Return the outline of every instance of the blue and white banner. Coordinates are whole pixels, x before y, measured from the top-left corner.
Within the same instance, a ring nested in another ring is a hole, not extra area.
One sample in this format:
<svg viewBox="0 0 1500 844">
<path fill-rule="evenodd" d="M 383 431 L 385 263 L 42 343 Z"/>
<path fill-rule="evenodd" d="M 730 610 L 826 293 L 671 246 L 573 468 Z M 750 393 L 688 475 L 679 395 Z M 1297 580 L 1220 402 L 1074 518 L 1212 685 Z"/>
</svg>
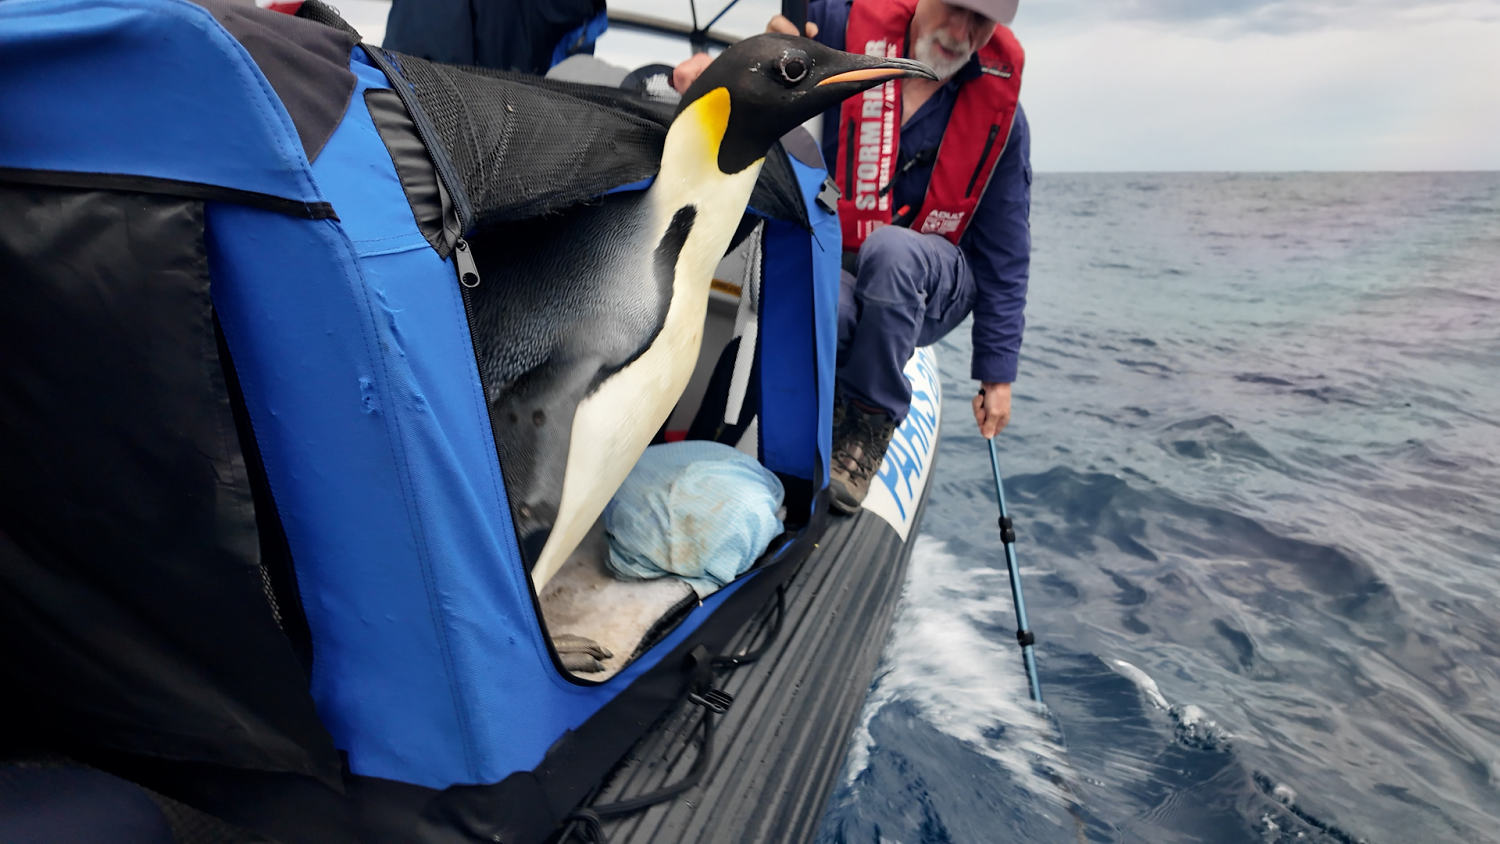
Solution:
<svg viewBox="0 0 1500 844">
<path fill-rule="evenodd" d="M 912 401 L 907 417 L 895 432 L 876 478 L 873 481 L 863 507 L 889 523 L 903 540 L 907 539 L 915 512 L 929 479 L 938 437 L 942 397 L 940 375 L 936 355 L 932 347 L 918 348 L 903 371 L 912 386 Z"/>
</svg>

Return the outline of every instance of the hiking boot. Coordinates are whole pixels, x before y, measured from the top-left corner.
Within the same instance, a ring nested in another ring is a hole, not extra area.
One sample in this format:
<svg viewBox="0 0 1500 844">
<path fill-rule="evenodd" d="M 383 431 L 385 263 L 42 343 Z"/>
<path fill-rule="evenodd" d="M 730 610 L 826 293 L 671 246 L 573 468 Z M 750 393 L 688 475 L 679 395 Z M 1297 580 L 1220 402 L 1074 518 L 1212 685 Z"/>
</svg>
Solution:
<svg viewBox="0 0 1500 844">
<path fill-rule="evenodd" d="M 858 511 L 868 492 L 870 482 L 878 470 L 897 424 L 883 412 L 867 412 L 856 406 L 843 407 L 840 402 L 835 408 L 834 444 L 830 468 L 830 489 L 832 510 L 848 516 Z"/>
</svg>

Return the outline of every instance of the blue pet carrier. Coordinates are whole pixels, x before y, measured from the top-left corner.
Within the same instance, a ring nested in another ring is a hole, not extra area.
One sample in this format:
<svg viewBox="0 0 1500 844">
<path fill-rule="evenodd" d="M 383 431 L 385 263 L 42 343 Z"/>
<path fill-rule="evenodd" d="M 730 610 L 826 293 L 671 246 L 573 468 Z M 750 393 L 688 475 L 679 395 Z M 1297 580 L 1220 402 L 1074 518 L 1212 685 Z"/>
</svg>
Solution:
<svg viewBox="0 0 1500 844">
<path fill-rule="evenodd" d="M 440 840 L 433 827 L 523 839 L 544 836 L 667 705 L 703 681 L 703 664 L 760 605 L 815 535 L 829 446 L 839 233 L 834 216 L 815 201 L 827 175 L 818 160 L 777 153 L 794 211 L 767 211 L 758 370 L 761 463 L 789 480 L 790 531 L 748 575 L 706 600 L 628 667 L 602 685 L 578 682 L 559 670 L 518 551 L 454 261 L 463 234 L 550 201 L 642 184 L 641 156 L 606 167 L 613 184 L 538 185 L 512 209 L 479 202 L 416 102 L 401 57 L 366 47 L 340 28 L 229 2 L 170 0 L 8 0 L 0 5 L 0 255 L 7 305 L 0 314 L 0 478 L 0 629 L 13 659 L 1 670 L 19 719 L 80 762 L 105 768 L 246 828 L 291 840 L 350 840 L 372 829 L 390 840 Z M 538 95 L 525 83 L 476 75 L 469 81 Z M 650 147 L 644 109 L 629 119 Z M 613 121 L 607 102 L 575 101 Z"/>
</svg>

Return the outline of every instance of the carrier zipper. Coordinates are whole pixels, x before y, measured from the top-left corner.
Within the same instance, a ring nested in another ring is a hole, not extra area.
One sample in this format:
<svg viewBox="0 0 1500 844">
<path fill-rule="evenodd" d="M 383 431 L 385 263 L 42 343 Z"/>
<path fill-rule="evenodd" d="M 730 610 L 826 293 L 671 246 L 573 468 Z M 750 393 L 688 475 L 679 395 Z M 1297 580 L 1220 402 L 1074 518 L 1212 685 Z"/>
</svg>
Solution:
<svg viewBox="0 0 1500 844">
<path fill-rule="evenodd" d="M 366 53 L 387 78 L 411 119 L 417 134 L 427 151 L 439 180 L 447 191 L 454 206 L 459 228 L 457 234 L 460 241 L 473 223 L 474 215 L 466 192 L 460 189 L 454 168 L 444 149 L 438 143 L 438 138 L 425 113 L 416 101 L 412 88 L 381 48 L 361 44 Z"/>
<path fill-rule="evenodd" d="M 1000 128 L 998 124 L 993 124 L 990 128 L 983 150 L 975 169 L 968 183 L 964 196 L 966 198 L 972 195 L 978 178 L 985 168 L 985 164 L 990 154 Z"/>
<path fill-rule="evenodd" d="M 476 262 L 466 239 L 460 236 L 455 243 L 453 256 L 458 273 L 458 281 L 466 291 L 478 287 L 481 281 Z M 465 303 L 466 317 L 468 314 L 469 304 L 465 293 Z"/>
</svg>

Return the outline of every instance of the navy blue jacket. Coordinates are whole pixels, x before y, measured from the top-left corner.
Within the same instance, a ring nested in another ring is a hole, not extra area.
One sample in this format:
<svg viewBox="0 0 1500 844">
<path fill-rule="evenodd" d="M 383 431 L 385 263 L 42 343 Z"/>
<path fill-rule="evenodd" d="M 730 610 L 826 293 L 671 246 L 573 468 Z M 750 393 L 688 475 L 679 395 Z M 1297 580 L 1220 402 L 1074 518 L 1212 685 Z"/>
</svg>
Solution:
<svg viewBox="0 0 1500 844">
<path fill-rule="evenodd" d="M 987 188 L 960 243 L 974 275 L 977 293 L 973 316 L 971 376 L 978 381 L 1010 383 L 1015 379 L 1024 326 L 1024 309 L 1028 284 L 1030 247 L 1029 200 L 1032 177 L 1029 155 L 1029 127 L 1023 111 L 1018 107 L 1011 133 Z M 932 174 L 932 163 L 902 169 L 918 153 L 936 149 L 953 109 L 960 85 L 979 74 L 977 59 L 971 59 L 970 64 L 933 95 L 900 130 L 896 180 L 893 187 L 893 207 L 920 208 Z M 818 42 L 844 50 L 850 0 L 810 0 L 807 18 L 819 26 Z M 824 116 L 822 148 L 826 162 L 837 162 L 839 110 L 831 109 Z"/>
<path fill-rule="evenodd" d="M 489 67 L 543 75 L 555 61 L 561 44 L 563 55 L 576 51 L 564 39 L 586 35 L 581 30 L 605 9 L 605 0 L 548 0 L 542 3 L 531 0 L 392 0 L 383 41 L 383 47 L 438 62 Z M 591 44 L 581 51 L 592 52 Z"/>
</svg>

